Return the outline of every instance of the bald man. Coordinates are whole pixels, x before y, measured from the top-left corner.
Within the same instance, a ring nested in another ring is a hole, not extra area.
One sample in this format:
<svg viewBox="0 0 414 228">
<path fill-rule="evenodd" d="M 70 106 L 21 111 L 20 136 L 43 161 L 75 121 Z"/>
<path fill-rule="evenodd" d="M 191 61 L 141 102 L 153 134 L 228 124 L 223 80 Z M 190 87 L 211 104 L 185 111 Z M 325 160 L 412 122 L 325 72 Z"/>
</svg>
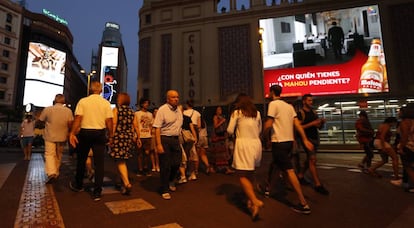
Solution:
<svg viewBox="0 0 414 228">
<path fill-rule="evenodd" d="M 44 155 L 45 159 L 45 171 L 48 177 L 46 183 L 49 184 L 53 183 L 58 177 L 61 163 L 62 155 L 63 151 L 68 139 L 69 131 L 73 121 L 73 115 L 71 110 L 65 106 L 65 98 L 63 94 L 57 94 L 55 97 L 53 106 L 47 107 L 42 111 L 39 117 L 39 121 L 45 122 L 45 130 L 43 136 L 45 143 L 45 151 Z"/>
<path fill-rule="evenodd" d="M 155 117 L 153 125 L 155 129 L 156 145 L 156 151 L 159 155 L 161 187 L 161 192 L 162 198 L 167 200 L 171 199 L 170 191 L 176 191 L 175 182 L 175 178 L 178 170 L 181 163 L 182 155 L 178 138 L 180 134 L 183 121 L 183 114 L 179 108 L 177 108 L 179 103 L 179 95 L 177 91 L 173 90 L 169 90 L 167 93 L 167 100 L 165 104 L 160 107 Z"/>
<path fill-rule="evenodd" d="M 100 201 L 104 175 L 104 160 L 106 143 L 112 144 L 113 136 L 113 120 L 113 113 L 109 102 L 100 95 L 102 91 L 102 84 L 97 81 L 93 81 L 90 86 L 91 94 L 87 97 L 81 99 L 78 103 L 75 110 L 75 117 L 69 140 L 70 144 L 74 147 L 78 147 L 77 153 L 76 182 L 69 185 L 72 191 L 78 192 L 83 191 L 83 181 L 85 170 L 85 163 L 90 149 L 92 148 L 95 167 L 95 179 L 94 188 L 92 194 L 93 201 Z"/>
</svg>

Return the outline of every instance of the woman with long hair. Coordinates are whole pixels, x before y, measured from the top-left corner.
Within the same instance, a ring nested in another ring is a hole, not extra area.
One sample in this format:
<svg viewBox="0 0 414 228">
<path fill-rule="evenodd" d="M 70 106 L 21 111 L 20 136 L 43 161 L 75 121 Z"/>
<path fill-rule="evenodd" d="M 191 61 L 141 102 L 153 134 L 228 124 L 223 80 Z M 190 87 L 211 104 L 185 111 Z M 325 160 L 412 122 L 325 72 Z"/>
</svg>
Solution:
<svg viewBox="0 0 414 228">
<path fill-rule="evenodd" d="M 24 119 L 21 124 L 20 128 L 21 146 L 23 150 L 24 154 L 24 160 L 30 160 L 31 158 L 32 151 L 32 147 L 34 136 L 35 122 L 33 118 L 32 114 L 28 113 L 29 114 L 26 114 Z"/>
<path fill-rule="evenodd" d="M 122 195 L 129 195 L 131 191 L 132 187 L 131 183 L 129 182 L 128 173 L 126 162 L 132 155 L 133 144 L 136 143 L 138 148 L 142 145 L 139 136 L 139 131 L 137 123 L 135 119 L 134 111 L 129 107 L 130 103 L 130 96 L 126 93 L 122 92 L 118 94 L 117 101 L 117 106 L 113 110 L 113 125 L 114 137 L 112 146 L 109 155 L 115 160 L 117 167 L 119 175 L 124 185 L 121 191 Z"/>
<path fill-rule="evenodd" d="M 256 220 L 258 216 L 260 208 L 264 205 L 263 202 L 256 197 L 252 183 L 253 181 L 255 168 L 260 165 L 262 154 L 262 146 L 260 138 L 260 134 L 262 127 L 262 123 L 260 113 L 256 108 L 248 95 L 241 94 L 236 98 L 235 109 L 231 115 L 227 131 L 231 135 L 235 134 L 235 145 L 232 165 L 239 177 L 240 183 L 248 199 L 247 202 L 247 206 L 251 213 L 252 219 Z"/>
<path fill-rule="evenodd" d="M 213 135 L 211 139 L 212 145 L 212 150 L 214 154 L 216 170 L 222 172 L 226 174 L 231 174 L 235 172 L 229 167 L 229 160 L 232 158 L 229 152 L 229 148 L 228 135 L 226 131 L 227 127 L 227 120 L 223 114 L 222 106 L 218 106 L 213 117 L 213 126 L 214 130 Z"/>
</svg>

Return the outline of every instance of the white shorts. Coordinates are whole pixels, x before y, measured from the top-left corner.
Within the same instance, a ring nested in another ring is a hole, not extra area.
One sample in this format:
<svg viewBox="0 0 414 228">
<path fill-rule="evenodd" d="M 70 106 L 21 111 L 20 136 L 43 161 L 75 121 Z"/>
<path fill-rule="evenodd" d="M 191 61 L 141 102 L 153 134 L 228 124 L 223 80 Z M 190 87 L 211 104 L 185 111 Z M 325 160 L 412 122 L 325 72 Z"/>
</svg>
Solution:
<svg viewBox="0 0 414 228">
<path fill-rule="evenodd" d="M 197 147 L 202 148 L 203 148 L 207 149 L 208 147 L 208 137 L 206 136 L 199 136 L 199 139 L 197 143 Z"/>
<path fill-rule="evenodd" d="M 374 147 L 379 150 L 383 149 L 381 144 L 381 140 L 379 139 L 375 139 L 374 142 Z M 388 148 L 392 148 L 392 147 L 388 142 L 384 142 L 384 145 L 386 149 Z"/>
</svg>

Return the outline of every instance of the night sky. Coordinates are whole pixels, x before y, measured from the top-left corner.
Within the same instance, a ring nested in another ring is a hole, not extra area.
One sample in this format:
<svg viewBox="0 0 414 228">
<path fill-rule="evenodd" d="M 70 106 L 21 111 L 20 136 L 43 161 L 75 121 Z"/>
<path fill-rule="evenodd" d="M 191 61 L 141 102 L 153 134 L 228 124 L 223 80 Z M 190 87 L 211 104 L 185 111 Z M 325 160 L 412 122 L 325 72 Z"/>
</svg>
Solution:
<svg viewBox="0 0 414 228">
<path fill-rule="evenodd" d="M 131 104 L 136 104 L 136 90 L 137 82 L 136 82 L 138 67 L 138 39 L 139 21 L 138 14 L 144 0 L 124 0 L 120 1 L 112 0 L 101 0 L 97 1 L 87 0 L 26 0 L 26 9 L 32 12 L 42 14 L 42 9 L 47 9 L 52 13 L 64 19 L 68 22 L 68 26 L 74 38 L 73 48 L 75 56 L 81 65 L 88 73 L 90 69 L 90 64 L 92 49 L 97 53 L 106 22 L 114 22 L 120 25 L 120 31 L 122 35 L 122 39 L 126 54 L 128 65 L 128 91 L 132 99 Z"/>
</svg>

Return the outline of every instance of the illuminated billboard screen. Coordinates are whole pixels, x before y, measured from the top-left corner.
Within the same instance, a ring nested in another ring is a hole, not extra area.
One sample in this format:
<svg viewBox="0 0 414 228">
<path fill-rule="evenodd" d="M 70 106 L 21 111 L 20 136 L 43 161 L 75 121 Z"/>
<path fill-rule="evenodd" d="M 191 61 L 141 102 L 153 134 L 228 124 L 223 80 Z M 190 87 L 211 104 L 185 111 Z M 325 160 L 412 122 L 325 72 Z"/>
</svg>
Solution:
<svg viewBox="0 0 414 228">
<path fill-rule="evenodd" d="M 116 104 L 116 98 L 117 98 L 116 94 L 118 90 L 117 74 L 118 60 L 118 48 L 110 47 L 102 47 L 101 68 L 101 79 L 100 79 L 104 86 L 102 96 L 106 99 L 112 104 Z"/>
<path fill-rule="evenodd" d="M 389 92 L 385 60 L 382 44 L 382 37 L 378 5 L 368 6 L 283 17 L 263 19 L 259 21 L 262 32 L 262 48 L 265 96 L 268 96 L 270 86 L 277 83 L 283 87 L 282 96 L 300 96 L 307 93 L 315 95 L 345 94 Z"/>
<path fill-rule="evenodd" d="M 56 94 L 63 93 L 64 84 L 66 53 L 41 43 L 30 42 L 29 45 L 26 74 L 23 102 L 24 105 L 31 103 L 39 107 L 44 107 L 52 105 Z"/>
</svg>

